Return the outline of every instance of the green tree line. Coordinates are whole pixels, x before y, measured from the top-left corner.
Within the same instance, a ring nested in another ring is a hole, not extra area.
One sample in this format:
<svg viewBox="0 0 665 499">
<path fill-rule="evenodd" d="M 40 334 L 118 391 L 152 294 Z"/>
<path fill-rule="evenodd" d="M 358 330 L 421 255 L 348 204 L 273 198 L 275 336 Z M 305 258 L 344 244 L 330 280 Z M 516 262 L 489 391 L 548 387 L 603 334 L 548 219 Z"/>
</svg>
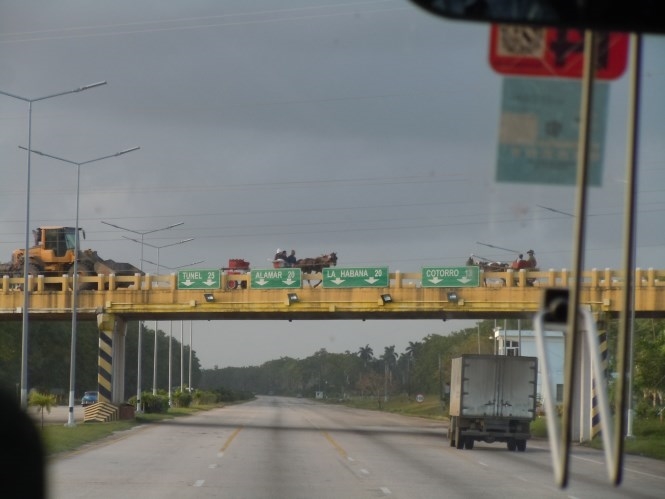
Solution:
<svg viewBox="0 0 665 499">
<path fill-rule="evenodd" d="M 56 395 L 59 403 L 67 403 L 69 394 L 71 345 L 71 322 L 31 320 L 29 324 L 28 349 L 28 385 L 30 390 Z M 75 397 L 80 398 L 84 391 L 97 389 L 99 331 L 96 322 L 82 320 L 77 326 L 75 377 Z M 0 322 L 0 386 L 11 393 L 20 389 L 22 324 L 18 322 Z M 125 368 L 125 396 L 128 400 L 137 390 L 137 364 L 138 322 L 130 322 L 127 326 Z M 155 330 L 149 327 L 151 323 L 144 323 L 142 338 L 141 372 L 143 391 L 151 391 L 153 383 L 154 351 Z M 160 329 L 157 333 L 157 389 L 168 389 L 169 345 L 169 334 Z M 181 376 L 181 343 L 177 340 L 179 329 L 174 323 L 172 343 L 172 388 L 179 387 Z M 192 356 L 192 386 L 196 387 L 201 379 L 201 366 L 194 350 Z M 189 384 L 189 346 L 184 345 L 183 356 L 184 386 Z"/>
<path fill-rule="evenodd" d="M 467 328 L 447 335 L 431 334 L 418 341 L 410 341 L 404 352 L 396 352 L 394 344 L 377 349 L 369 345 L 359 345 L 358 350 L 335 354 L 322 349 L 303 359 L 284 357 L 266 362 L 259 366 L 203 369 L 200 386 L 204 389 L 214 389 L 221 386 L 234 390 L 266 394 L 313 397 L 318 392 L 324 392 L 328 398 L 341 398 L 352 396 L 382 397 L 402 394 L 411 397 L 418 393 L 444 394 L 450 375 L 451 359 L 465 353 L 494 354 L 493 330 L 496 322 L 488 320 L 477 323 L 476 327 Z M 638 414 L 643 415 L 653 412 L 665 404 L 665 320 L 641 319 L 635 321 L 634 376 L 633 392 Z M 612 320 L 607 324 L 608 348 L 608 375 L 616 371 L 616 342 L 618 321 Z M 517 320 L 508 320 L 500 325 L 506 329 L 518 329 Z M 532 329 L 531 321 L 521 320 L 522 330 Z"/>
<path fill-rule="evenodd" d="M 366 396 L 379 398 L 387 395 L 404 394 L 410 397 L 418 393 L 442 394 L 449 379 L 451 359 L 465 353 L 494 353 L 493 332 L 495 321 L 479 321 L 476 326 L 448 334 L 430 334 L 419 340 L 410 342 L 403 352 L 396 352 L 394 344 L 375 348 L 369 345 L 358 345 L 357 350 L 335 353 L 322 349 L 303 359 L 284 357 L 255 366 L 202 369 L 196 351 L 192 352 L 192 386 L 206 390 L 230 390 L 247 393 L 312 396 L 319 391 L 329 397 Z M 34 321 L 30 322 L 28 357 L 28 376 L 29 388 L 57 396 L 60 403 L 66 403 L 69 389 L 71 322 Z M 665 405 L 665 319 L 637 319 L 635 325 L 633 393 L 639 414 L 646 414 Z M 78 324 L 77 336 L 75 393 L 77 397 L 97 387 L 98 332 L 96 323 L 83 321 Z M 1 322 L 0 327 L 0 384 L 5 390 L 18 391 L 21 367 L 21 322 Z M 125 397 L 136 395 L 138 321 L 128 324 L 126 344 Z M 154 330 L 145 323 L 142 339 L 142 389 L 150 392 L 153 382 Z M 158 350 L 157 389 L 168 389 L 168 357 L 169 335 L 159 328 L 157 334 Z M 174 324 L 172 343 L 172 385 L 175 390 L 181 383 L 179 328 Z M 616 342 L 617 320 L 608 322 L 608 373 L 616 371 Z M 189 347 L 185 344 L 183 359 L 184 385 L 189 381 Z M 505 329 L 517 329 L 517 320 L 502 323 Z M 522 319 L 521 328 L 526 331 L 533 325 Z"/>
</svg>

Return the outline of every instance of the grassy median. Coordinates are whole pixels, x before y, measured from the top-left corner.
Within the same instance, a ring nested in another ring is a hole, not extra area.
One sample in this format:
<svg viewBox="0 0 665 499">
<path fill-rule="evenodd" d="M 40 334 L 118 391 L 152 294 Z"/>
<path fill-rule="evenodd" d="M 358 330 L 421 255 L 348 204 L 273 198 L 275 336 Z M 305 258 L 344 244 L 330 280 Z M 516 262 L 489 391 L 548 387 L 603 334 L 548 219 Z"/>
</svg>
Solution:
<svg viewBox="0 0 665 499">
<path fill-rule="evenodd" d="M 208 410 L 216 406 L 197 406 L 190 408 L 171 408 L 167 413 L 159 414 L 138 414 L 135 419 L 130 420 L 114 421 L 106 423 L 90 422 L 85 423 L 81 422 L 70 428 L 60 423 L 45 425 L 41 430 L 47 456 L 75 450 L 87 444 L 100 441 L 111 436 L 119 436 L 135 427 L 153 422 L 176 417 L 185 416 L 204 410 Z"/>
</svg>

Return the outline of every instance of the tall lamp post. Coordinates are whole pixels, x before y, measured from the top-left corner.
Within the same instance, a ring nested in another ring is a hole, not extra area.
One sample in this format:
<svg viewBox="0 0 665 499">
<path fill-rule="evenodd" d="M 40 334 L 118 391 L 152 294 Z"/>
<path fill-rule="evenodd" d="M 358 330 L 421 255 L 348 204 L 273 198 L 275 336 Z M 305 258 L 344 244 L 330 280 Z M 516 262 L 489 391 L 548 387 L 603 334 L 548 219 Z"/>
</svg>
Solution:
<svg viewBox="0 0 665 499">
<path fill-rule="evenodd" d="M 80 87 L 70 90 L 35 98 L 30 98 L 21 96 L 0 90 L 0 94 L 23 101 L 28 103 L 28 146 L 27 169 L 26 202 L 26 218 L 23 281 L 24 281 L 23 288 L 24 295 L 22 315 L 22 339 L 21 378 L 21 385 L 20 402 L 22 408 L 27 409 L 27 374 L 28 352 L 28 333 L 29 311 L 29 291 L 28 287 L 29 279 L 29 274 L 28 255 L 30 243 L 29 239 L 30 233 L 30 192 L 31 170 L 31 154 L 32 107 L 32 103 L 60 96 L 79 92 L 100 86 L 105 85 L 107 81 L 103 81 Z"/>
<path fill-rule="evenodd" d="M 169 347 L 169 351 L 168 358 L 169 356 L 168 379 L 168 399 L 169 407 L 172 407 L 172 346 L 173 324 L 171 320 L 170 322 Z M 199 264 L 204 262 L 204 260 L 182 265 L 177 267 L 173 267 L 163 266 L 170 270 L 175 270 Z M 148 260 L 144 260 L 145 262 L 154 265 L 158 265 L 153 262 Z M 181 344 L 182 342 L 182 333 L 181 335 Z M 182 388 L 182 381 L 181 386 Z"/>
<path fill-rule="evenodd" d="M 77 162 L 35 150 L 30 152 L 77 166 L 76 212 L 75 233 L 75 255 L 72 280 L 72 319 L 71 334 L 70 367 L 69 404 L 68 421 L 66 426 L 75 426 L 74 411 L 75 385 L 75 365 L 76 351 L 77 329 L 78 286 L 78 265 L 80 245 L 79 230 L 80 175 L 80 166 L 110 158 L 120 156 L 139 149 L 138 146 L 109 155 L 81 162 Z M 26 147 L 19 146 L 21 149 L 28 150 Z"/>
<path fill-rule="evenodd" d="M 136 408 L 137 412 L 141 412 L 141 363 L 142 341 L 142 332 L 143 324 L 140 320 L 138 329 L 137 362 L 137 395 Z M 181 222 L 164 227 L 147 231 L 138 231 L 107 222 L 101 220 L 101 223 L 123 230 L 137 234 L 141 236 L 141 250 L 140 269 L 142 273 L 144 236 L 148 234 L 170 229 L 185 224 Z"/>
<path fill-rule="evenodd" d="M 157 395 L 157 361 L 158 339 L 157 335 L 158 327 L 158 321 L 155 320 L 154 348 L 153 359 L 153 382 L 152 391 L 153 395 Z M 160 249 L 185 243 L 193 240 L 195 238 L 188 238 L 172 243 L 159 246 L 153 245 L 146 242 L 145 245 L 157 249 L 157 275 L 159 275 L 160 269 Z M 138 240 L 124 236 L 123 237 L 138 243 L 142 242 Z"/>
<path fill-rule="evenodd" d="M 192 339 L 192 327 L 193 321 L 190 320 L 189 343 L 190 343 L 189 354 L 189 377 L 188 386 L 189 392 L 191 395 L 192 389 L 192 352 L 193 348 Z"/>
</svg>

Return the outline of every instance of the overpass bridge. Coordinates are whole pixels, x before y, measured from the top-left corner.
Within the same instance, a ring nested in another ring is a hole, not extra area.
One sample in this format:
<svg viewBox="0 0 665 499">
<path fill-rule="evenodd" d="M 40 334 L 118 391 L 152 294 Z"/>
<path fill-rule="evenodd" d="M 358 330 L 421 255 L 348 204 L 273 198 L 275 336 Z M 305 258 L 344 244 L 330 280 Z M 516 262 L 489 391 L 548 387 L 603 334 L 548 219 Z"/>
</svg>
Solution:
<svg viewBox="0 0 665 499">
<path fill-rule="evenodd" d="M 78 278 L 82 290 L 78 292 L 77 314 L 83 320 L 93 320 L 101 314 L 110 314 L 126 320 L 215 320 L 234 319 L 269 320 L 322 319 L 468 319 L 529 318 L 539 310 L 543 288 L 570 287 L 575 276 L 565 269 L 549 271 L 529 271 L 481 272 L 478 286 L 452 286 L 430 287 L 423 285 L 423 273 L 390 273 L 385 287 L 360 287 L 332 289 L 321 286 L 321 274 L 304 274 L 301 287 L 284 289 L 256 289 L 250 281 L 250 274 L 234 275 L 221 274 L 217 289 L 179 289 L 177 274 L 118 277 L 113 275 L 82 276 Z M 68 276 L 57 277 L 31 276 L 29 280 L 30 298 L 30 316 L 37 320 L 67 320 L 71 318 L 72 304 L 72 279 Z M 623 281 L 622 272 L 610 269 L 598 270 L 583 271 L 580 303 L 594 312 L 616 317 L 620 310 Z M 635 314 L 638 318 L 665 317 L 665 270 L 639 269 L 635 273 Z M 23 279 L 4 276 L 0 282 L 0 320 L 21 320 L 23 301 Z M 227 283 L 231 279 L 236 283 L 231 290 Z"/>
<path fill-rule="evenodd" d="M 125 336 L 127 320 L 223 320 L 227 319 L 274 320 L 471 319 L 530 318 L 539 310 L 544 289 L 569 287 L 576 277 L 566 269 L 542 271 L 527 270 L 498 272 L 477 271 L 477 282 L 446 286 L 431 286 L 424 270 L 418 273 L 388 273 L 383 287 L 326 288 L 322 274 L 304 274 L 298 288 L 256 289 L 262 281 L 254 281 L 251 273 L 229 275 L 221 273 L 215 287 L 208 289 L 181 289 L 178 274 L 162 275 L 140 275 L 121 277 L 112 275 L 79 276 L 77 316 L 82 320 L 97 320 L 100 332 L 99 351 L 99 399 L 118 404 L 124 401 Z M 72 280 L 71 276 L 53 277 L 38 276 L 29 278 L 30 304 L 29 315 L 32 320 L 72 320 Z M 621 270 L 593 270 L 583 272 L 581 279 L 580 303 L 598 317 L 614 317 L 620 313 L 624 281 Z M 650 269 L 635 271 L 635 317 L 665 317 L 665 270 Z M 23 315 L 23 279 L 3 276 L 0 285 L 0 320 L 21 320 Z"/>
</svg>

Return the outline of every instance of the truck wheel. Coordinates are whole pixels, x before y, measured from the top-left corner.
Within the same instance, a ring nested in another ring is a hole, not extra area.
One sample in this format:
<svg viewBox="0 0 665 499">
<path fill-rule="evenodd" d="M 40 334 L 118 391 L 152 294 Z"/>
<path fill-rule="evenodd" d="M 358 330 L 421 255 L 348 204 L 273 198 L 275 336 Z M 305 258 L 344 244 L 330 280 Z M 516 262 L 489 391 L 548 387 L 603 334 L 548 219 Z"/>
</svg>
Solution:
<svg viewBox="0 0 665 499">
<path fill-rule="evenodd" d="M 455 447 L 458 449 L 463 449 L 464 447 L 464 437 L 461 436 L 461 432 L 459 428 L 456 428 L 455 435 Z"/>
<path fill-rule="evenodd" d="M 464 440 L 464 445 L 465 449 L 470 450 L 472 450 L 475 442 L 473 438 L 469 437 L 466 437 Z"/>
<path fill-rule="evenodd" d="M 507 449 L 510 451 L 515 451 L 517 447 L 516 441 L 513 439 L 511 439 L 507 441 Z"/>
<path fill-rule="evenodd" d="M 453 447 L 456 445 L 455 436 L 456 425 L 455 418 L 451 418 L 449 423 L 448 432 L 448 437 L 450 446 Z"/>
<path fill-rule="evenodd" d="M 516 441 L 516 446 L 518 451 L 523 452 L 526 450 L 526 440 L 523 440 L 521 439 Z"/>
</svg>

